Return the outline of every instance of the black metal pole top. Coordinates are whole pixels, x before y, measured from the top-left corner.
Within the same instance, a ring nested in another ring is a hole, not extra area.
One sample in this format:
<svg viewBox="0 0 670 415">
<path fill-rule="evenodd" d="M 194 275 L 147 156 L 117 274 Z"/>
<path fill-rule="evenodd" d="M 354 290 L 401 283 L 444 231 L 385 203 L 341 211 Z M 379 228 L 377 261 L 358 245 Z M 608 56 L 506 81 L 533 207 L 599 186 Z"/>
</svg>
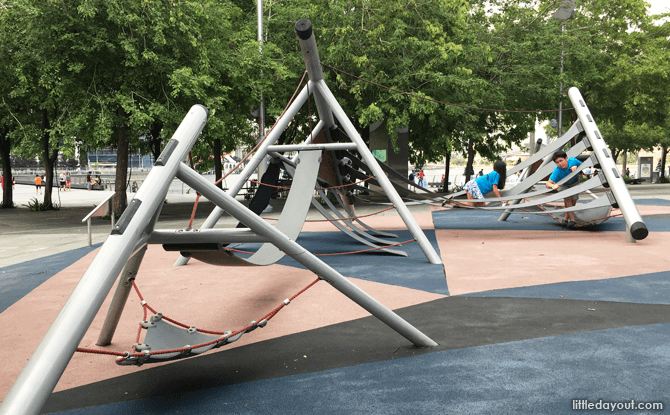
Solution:
<svg viewBox="0 0 670 415">
<path fill-rule="evenodd" d="M 295 30 L 298 37 L 303 40 L 306 40 L 310 38 L 312 34 L 312 27 L 311 22 L 307 19 L 300 19 L 295 26 Z"/>
</svg>

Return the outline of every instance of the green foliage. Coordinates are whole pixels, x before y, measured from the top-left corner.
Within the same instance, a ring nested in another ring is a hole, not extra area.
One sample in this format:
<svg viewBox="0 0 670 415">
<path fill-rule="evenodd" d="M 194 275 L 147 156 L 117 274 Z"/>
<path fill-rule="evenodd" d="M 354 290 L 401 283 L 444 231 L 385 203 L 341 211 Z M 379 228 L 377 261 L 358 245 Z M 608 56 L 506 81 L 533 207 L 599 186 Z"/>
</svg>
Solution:
<svg viewBox="0 0 670 415">
<path fill-rule="evenodd" d="M 58 210 L 60 209 L 60 205 L 54 204 L 49 201 L 40 202 L 37 198 L 32 198 L 27 205 L 23 205 L 28 207 L 30 211 L 39 212 L 39 211 Z"/>
<path fill-rule="evenodd" d="M 109 221 L 111 221 L 111 214 L 108 214 L 97 217 L 102 220 Z M 122 215 L 122 213 L 115 212 L 114 214 L 115 220 L 116 222 Z"/>
<path fill-rule="evenodd" d="M 668 131 L 670 56 L 670 23 L 653 24 L 647 15 L 644 0 L 586 0 L 579 2 L 574 18 L 563 22 L 551 17 L 558 4 L 552 0 L 415 0 L 409 1 L 365 0 L 265 0 L 265 39 L 261 46 L 257 40 L 255 6 L 238 0 L 145 0 L 137 3 L 120 0 L 6 0 L 0 10 L 0 107 L 0 150 L 28 159 L 39 156 L 44 164 L 59 150 L 70 159 L 78 148 L 90 151 L 118 143 L 118 132 L 125 126 L 129 147 L 145 153 L 158 152 L 194 103 L 205 105 L 211 112 L 208 122 L 192 153 L 201 169 L 213 168 L 215 148 L 227 153 L 239 145 L 253 146 L 259 128 L 250 114 L 264 95 L 268 127 L 282 111 L 306 69 L 293 28 L 299 18 L 312 20 L 321 61 L 357 76 L 413 95 L 401 94 L 323 67 L 325 79 L 360 131 L 383 118 L 393 140 L 398 128 L 410 128 L 410 160 L 417 165 L 438 161 L 451 152 L 465 155 L 471 164 L 475 151 L 491 161 L 512 145 L 522 142 L 537 120 L 557 118 L 555 112 L 534 113 L 485 111 L 480 108 L 518 111 L 555 109 L 559 100 L 569 107 L 566 92 L 571 85 L 579 87 L 613 152 L 647 149 L 659 144 L 670 144 Z M 302 141 L 317 108 L 312 101 L 288 127 L 285 139 Z M 569 124 L 571 113 L 565 112 L 564 128 Z M 434 101 L 455 103 L 463 106 L 446 105 Z M 561 51 L 565 57 L 561 75 Z"/>
</svg>

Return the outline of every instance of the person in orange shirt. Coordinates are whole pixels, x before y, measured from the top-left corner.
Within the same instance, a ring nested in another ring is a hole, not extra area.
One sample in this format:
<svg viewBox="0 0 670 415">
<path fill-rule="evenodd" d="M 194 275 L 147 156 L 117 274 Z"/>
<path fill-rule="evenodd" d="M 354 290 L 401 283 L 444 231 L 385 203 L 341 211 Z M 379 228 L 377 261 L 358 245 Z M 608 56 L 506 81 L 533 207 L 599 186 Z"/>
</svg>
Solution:
<svg viewBox="0 0 670 415">
<path fill-rule="evenodd" d="M 42 191 L 41 186 L 42 188 L 42 179 L 37 173 L 35 177 L 36 190 L 36 194 L 41 193 Z"/>
</svg>

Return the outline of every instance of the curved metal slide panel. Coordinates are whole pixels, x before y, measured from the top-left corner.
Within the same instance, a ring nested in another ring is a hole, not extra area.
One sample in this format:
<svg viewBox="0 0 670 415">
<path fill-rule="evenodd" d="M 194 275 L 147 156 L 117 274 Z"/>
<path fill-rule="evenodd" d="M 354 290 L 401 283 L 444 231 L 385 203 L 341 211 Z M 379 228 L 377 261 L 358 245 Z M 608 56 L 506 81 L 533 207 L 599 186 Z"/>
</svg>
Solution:
<svg viewBox="0 0 670 415">
<path fill-rule="evenodd" d="M 312 199 L 312 205 L 327 219 L 332 221 L 331 223 L 335 226 L 341 231 L 357 241 L 368 246 L 372 248 L 380 248 L 374 244 L 359 236 L 337 221 L 316 199 Z M 388 253 L 394 255 L 407 257 L 408 255 L 406 252 L 393 249 L 386 248 L 382 248 L 377 251 Z"/>
<path fill-rule="evenodd" d="M 398 235 L 388 232 L 381 231 L 371 227 L 358 218 L 346 222 L 348 223 L 346 224 L 354 230 L 354 226 L 353 222 L 357 222 L 367 230 L 374 236 L 381 237 L 398 238 Z M 335 192 L 333 193 L 340 203 L 348 217 L 355 217 L 356 215 L 351 211 L 347 208 L 346 204 L 342 203 L 339 193 Z"/>
<path fill-rule="evenodd" d="M 576 195 L 597 186 L 601 184 L 601 180 L 599 176 L 596 176 L 581 184 L 557 193 L 552 194 L 549 196 L 534 200 L 529 202 L 508 206 L 482 207 L 477 207 L 477 209 L 490 210 L 496 211 L 500 210 L 519 209 L 531 207 L 556 201 L 572 196 Z M 490 202 L 503 200 L 505 199 L 495 199 L 497 200 L 489 199 L 484 199 L 485 202 L 492 201 Z M 477 202 L 477 199 L 471 199 L 472 202 Z"/>
<path fill-rule="evenodd" d="M 498 198 L 485 198 L 484 202 L 496 202 L 513 200 L 517 200 L 536 197 L 553 192 L 555 190 L 545 187 L 533 192 L 514 194 L 505 193 L 505 191 L 500 192 L 502 197 Z M 593 160 L 589 158 L 582 163 L 576 170 L 558 182 L 557 184 L 561 185 L 578 175 L 583 169 L 593 167 Z M 458 199 L 450 198 L 449 200 L 466 202 L 471 201 L 477 201 L 472 199 Z M 516 208 L 514 206 L 506 206 L 510 209 Z M 601 181 L 593 187 L 596 187 L 602 183 Z M 536 182 L 533 186 L 537 185 Z"/>
<path fill-rule="evenodd" d="M 551 162 L 537 169 L 531 176 L 530 176 L 518 184 L 507 191 L 506 190 L 506 195 L 515 195 L 523 193 L 552 172 L 555 167 L 555 163 Z M 586 144 L 582 141 L 581 141 L 566 151 L 568 157 L 575 157 L 582 153 L 586 148 Z M 532 157 L 546 156 L 549 152 L 546 152 L 550 149 L 554 149 L 556 142 L 553 142 L 540 153 L 536 153 Z M 453 197 L 457 197 L 466 194 L 465 190 L 451 195 Z M 518 170 L 514 167 L 508 171 L 508 175 L 517 171 Z M 557 148 L 559 149 L 566 144 L 562 141 L 561 141 L 563 145 Z M 568 135 L 566 134 L 560 139 L 563 140 Z M 520 166 L 526 162 L 519 165 Z"/>
<path fill-rule="evenodd" d="M 385 245 L 392 245 L 396 242 L 388 241 L 384 240 L 371 235 L 360 229 L 354 225 L 351 220 L 346 220 L 345 217 L 339 210 L 328 198 L 326 194 L 323 190 L 318 190 L 318 193 L 325 202 L 332 212 L 340 219 L 344 219 L 339 221 L 345 224 L 354 232 L 374 242 Z M 333 194 L 337 194 L 335 191 Z"/>
<path fill-rule="evenodd" d="M 277 223 L 276 228 L 292 240 L 297 240 L 308 213 L 321 160 L 322 151 L 304 151 L 299 153 L 299 161 L 294 172 L 292 185 L 284 207 Z M 286 254 L 272 244 L 266 243 L 253 255 L 247 261 L 256 265 L 270 265 L 280 260 Z"/>
<path fill-rule="evenodd" d="M 527 167 L 542 159 L 547 155 L 552 154 L 561 149 L 575 136 L 584 130 L 583 129 L 579 121 L 576 121 L 567 132 L 560 137 L 543 147 L 541 151 L 535 153 L 519 164 L 513 167 L 507 171 L 508 174 L 512 174 L 522 170 Z"/>
<path fill-rule="evenodd" d="M 599 225 L 606 221 L 606 220 L 610 218 L 612 207 L 608 202 L 602 206 L 597 207 L 578 210 L 574 210 L 575 221 L 578 225 L 586 223 L 593 226 Z M 558 211 L 551 211 L 553 217 L 553 213 L 561 213 Z M 555 219 L 562 219 L 561 215 Z"/>
</svg>

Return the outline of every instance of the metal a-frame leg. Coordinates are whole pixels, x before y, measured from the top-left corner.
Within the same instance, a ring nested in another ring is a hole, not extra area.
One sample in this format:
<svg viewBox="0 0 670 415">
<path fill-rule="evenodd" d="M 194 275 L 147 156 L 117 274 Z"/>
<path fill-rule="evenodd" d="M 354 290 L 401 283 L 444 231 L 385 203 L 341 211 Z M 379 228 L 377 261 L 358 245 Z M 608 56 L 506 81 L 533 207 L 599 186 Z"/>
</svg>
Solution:
<svg viewBox="0 0 670 415">
<path fill-rule="evenodd" d="M 228 190 L 228 194 L 235 197 L 244 184 L 246 180 L 252 173 L 265 159 L 267 155 L 267 148 L 271 145 L 275 143 L 304 104 L 308 100 L 309 92 L 314 88 L 306 86 L 302 90 L 298 95 L 282 117 L 278 120 L 270 133 L 264 138 L 263 142 L 242 172 L 241 177 L 237 184 Z M 207 218 L 200 229 L 212 229 L 224 213 L 217 205 Z M 174 266 L 182 266 L 188 263 L 189 257 L 180 256 L 174 264 Z M 321 122 L 316 126 L 320 128 L 324 124 Z"/>
<path fill-rule="evenodd" d="M 372 154 L 365 144 L 355 128 L 323 80 L 320 80 L 316 85 L 320 94 L 328 104 L 347 134 L 351 141 L 357 144 L 359 152 L 370 169 L 378 182 L 396 209 L 411 233 L 416 240 L 431 264 L 442 264 L 442 260 L 415 220 L 389 180 L 383 172 Z"/>
<path fill-rule="evenodd" d="M 147 249 L 146 244 L 132 256 L 126 263 L 120 275 L 116 290 L 102 328 L 97 341 L 95 345 L 102 346 L 110 345 L 122 313 L 132 288 L 132 282 L 136 277 L 137 273 Z"/>
<path fill-rule="evenodd" d="M 178 178 L 201 193 L 206 198 L 240 221 L 244 223 L 257 234 L 266 237 L 282 251 L 329 283 L 338 290 L 417 346 L 422 347 L 430 347 L 438 345 L 434 341 L 389 309 L 355 285 L 307 250 L 256 215 L 238 201 L 222 191 L 183 163 L 178 170 Z"/>
<path fill-rule="evenodd" d="M 198 137 L 207 120 L 208 110 L 200 105 L 194 105 L 160 155 L 146 179 L 92 262 L 5 398 L 0 409 L 0 414 L 14 415 L 35 414 L 39 412 L 56 385 L 67 365 L 128 259 L 149 240 L 150 224 L 160 210 L 170 185 L 180 165 Z"/>
<path fill-rule="evenodd" d="M 593 150 L 601 166 L 601 170 L 607 180 L 608 184 L 629 229 L 627 232 L 633 239 L 638 240 L 645 239 L 648 235 L 648 230 L 640 215 L 628 190 L 623 179 L 620 175 L 616 167 L 614 160 L 610 155 L 608 151 L 604 140 L 581 94 L 577 88 L 573 87 L 568 90 L 568 95 L 587 136 Z"/>
</svg>

